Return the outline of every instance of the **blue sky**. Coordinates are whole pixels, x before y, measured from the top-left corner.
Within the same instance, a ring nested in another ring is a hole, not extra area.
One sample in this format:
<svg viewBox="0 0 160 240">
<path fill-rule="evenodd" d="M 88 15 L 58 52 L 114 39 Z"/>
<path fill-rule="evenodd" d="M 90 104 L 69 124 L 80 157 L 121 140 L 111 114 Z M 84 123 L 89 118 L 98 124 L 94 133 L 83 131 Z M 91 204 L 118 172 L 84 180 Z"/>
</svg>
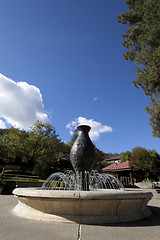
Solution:
<svg viewBox="0 0 160 240">
<path fill-rule="evenodd" d="M 13 126 L 25 129 L 34 124 L 37 119 L 50 122 L 55 128 L 61 139 L 66 142 L 70 140 L 70 131 L 73 131 L 75 126 L 82 123 L 90 124 L 93 128 L 91 136 L 97 148 L 105 152 L 120 153 L 129 150 L 131 151 L 134 147 L 139 146 L 149 149 L 155 149 L 159 152 L 160 139 L 152 137 L 152 130 L 149 124 L 149 117 L 145 111 L 145 107 L 149 102 L 149 98 L 143 94 L 142 90 L 133 87 L 132 81 L 136 79 L 134 63 L 125 61 L 123 57 L 125 50 L 121 45 L 122 41 L 121 35 L 126 31 L 127 27 L 117 23 L 117 16 L 126 10 L 125 1 L 113 0 L 114 1 L 104 0 L 82 0 L 80 1 L 72 0 L 0 0 L 0 7 L 1 11 L 0 18 L 0 111 L 0 128 Z"/>
</svg>

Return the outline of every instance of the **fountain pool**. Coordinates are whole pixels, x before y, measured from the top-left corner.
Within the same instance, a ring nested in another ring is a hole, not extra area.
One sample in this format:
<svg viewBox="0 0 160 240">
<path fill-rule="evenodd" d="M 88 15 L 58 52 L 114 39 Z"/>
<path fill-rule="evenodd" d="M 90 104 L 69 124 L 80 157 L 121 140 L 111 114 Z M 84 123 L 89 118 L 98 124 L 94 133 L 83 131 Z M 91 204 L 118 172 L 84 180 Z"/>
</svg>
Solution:
<svg viewBox="0 0 160 240">
<path fill-rule="evenodd" d="M 151 214 L 150 210 L 147 206 L 148 201 L 151 199 L 153 193 L 141 191 L 133 191 L 107 189 L 92 191 L 74 191 L 52 190 L 45 190 L 26 188 L 17 188 L 12 192 L 18 200 L 18 204 L 13 210 L 15 214 L 21 217 L 34 219 L 41 220 L 61 222 L 72 222 L 84 224 L 99 224 L 116 223 L 133 221 L 142 219 L 150 216 Z"/>
<path fill-rule="evenodd" d="M 91 127 L 82 125 L 78 127 L 79 135 L 72 148 L 70 158 L 76 174 L 62 174 L 64 173 L 53 174 L 48 178 L 42 188 L 18 188 L 14 189 L 13 194 L 17 198 L 18 202 L 17 206 L 12 210 L 16 215 L 21 217 L 49 221 L 64 222 L 84 224 L 101 224 L 116 223 L 134 221 L 149 217 L 151 215 L 151 211 L 147 206 L 148 201 L 152 198 L 152 193 L 138 190 L 125 190 L 115 177 L 108 175 L 100 174 L 96 171 L 89 173 L 95 161 L 94 156 L 94 148 L 88 135 L 90 128 Z M 88 164 L 84 163 L 89 159 Z"/>
</svg>

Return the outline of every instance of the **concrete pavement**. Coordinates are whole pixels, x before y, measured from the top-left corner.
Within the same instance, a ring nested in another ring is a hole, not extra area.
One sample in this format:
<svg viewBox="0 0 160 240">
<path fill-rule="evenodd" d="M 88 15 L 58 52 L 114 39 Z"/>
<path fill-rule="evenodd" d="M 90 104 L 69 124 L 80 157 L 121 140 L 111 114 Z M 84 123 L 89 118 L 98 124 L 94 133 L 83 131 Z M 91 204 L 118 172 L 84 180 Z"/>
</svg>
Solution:
<svg viewBox="0 0 160 240">
<path fill-rule="evenodd" d="M 17 217 L 18 216 L 13 215 L 12 210 L 17 203 L 17 201 L 14 196 L 8 195 L 0 195 L 0 240 L 64 240 L 126 240 L 160 240 L 160 199 L 154 198 L 149 202 L 149 206 L 153 214 L 150 218 L 140 221 L 122 224 L 118 224 L 103 226 L 80 225 L 76 224 L 55 223 L 51 223 L 43 221 L 30 220 Z"/>
</svg>

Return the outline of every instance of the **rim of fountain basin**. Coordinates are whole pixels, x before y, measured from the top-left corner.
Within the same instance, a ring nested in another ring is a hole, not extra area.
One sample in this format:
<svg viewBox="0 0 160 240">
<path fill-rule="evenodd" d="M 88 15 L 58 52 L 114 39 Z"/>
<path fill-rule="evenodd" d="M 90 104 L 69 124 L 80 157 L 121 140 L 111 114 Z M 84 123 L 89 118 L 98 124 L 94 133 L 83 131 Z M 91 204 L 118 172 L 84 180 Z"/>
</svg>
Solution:
<svg viewBox="0 0 160 240">
<path fill-rule="evenodd" d="M 100 199 L 98 198 L 105 199 L 110 199 L 114 198 L 114 200 L 117 195 L 118 199 L 134 198 L 134 199 L 138 197 L 140 198 L 144 198 L 144 196 L 151 195 L 152 195 L 152 193 L 148 191 L 139 190 L 123 189 L 124 188 L 118 189 L 96 189 L 88 191 L 78 190 L 47 190 L 43 190 L 39 188 L 16 188 L 13 190 L 13 194 L 16 196 L 22 196 L 30 197 L 59 198 L 78 198 L 80 197 L 86 199 L 92 199 L 94 196 L 94 199 Z"/>
<path fill-rule="evenodd" d="M 12 192 L 18 200 L 18 204 L 16 206 L 13 210 L 14 214 L 20 217 L 31 219 L 48 221 L 55 222 L 77 223 L 82 224 L 93 224 L 91 225 L 117 223 L 134 221 L 146 218 L 150 216 L 151 212 L 147 205 L 148 202 L 153 196 L 151 192 L 142 191 L 134 190 L 124 190 L 104 189 L 93 191 L 81 191 L 47 190 L 42 190 L 34 188 L 17 188 Z"/>
</svg>

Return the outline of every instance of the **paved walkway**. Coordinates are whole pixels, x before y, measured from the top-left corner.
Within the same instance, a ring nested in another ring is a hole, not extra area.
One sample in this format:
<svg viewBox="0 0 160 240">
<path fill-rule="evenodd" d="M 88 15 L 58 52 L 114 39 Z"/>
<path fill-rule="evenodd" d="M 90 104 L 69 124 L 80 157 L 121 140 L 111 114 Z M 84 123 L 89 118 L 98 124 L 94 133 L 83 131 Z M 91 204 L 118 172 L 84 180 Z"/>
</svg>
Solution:
<svg viewBox="0 0 160 240">
<path fill-rule="evenodd" d="M 52 223 L 33 220 L 24 219 L 13 215 L 11 211 L 14 207 L 16 205 L 17 201 L 13 196 L 9 195 L 0 195 L 0 240 L 160 240 L 160 199 L 153 199 L 149 202 L 149 206 L 153 214 L 150 218 L 143 220 L 135 222 L 123 224 L 119 224 L 104 226 L 93 226 L 73 224 L 56 223 Z"/>
</svg>

